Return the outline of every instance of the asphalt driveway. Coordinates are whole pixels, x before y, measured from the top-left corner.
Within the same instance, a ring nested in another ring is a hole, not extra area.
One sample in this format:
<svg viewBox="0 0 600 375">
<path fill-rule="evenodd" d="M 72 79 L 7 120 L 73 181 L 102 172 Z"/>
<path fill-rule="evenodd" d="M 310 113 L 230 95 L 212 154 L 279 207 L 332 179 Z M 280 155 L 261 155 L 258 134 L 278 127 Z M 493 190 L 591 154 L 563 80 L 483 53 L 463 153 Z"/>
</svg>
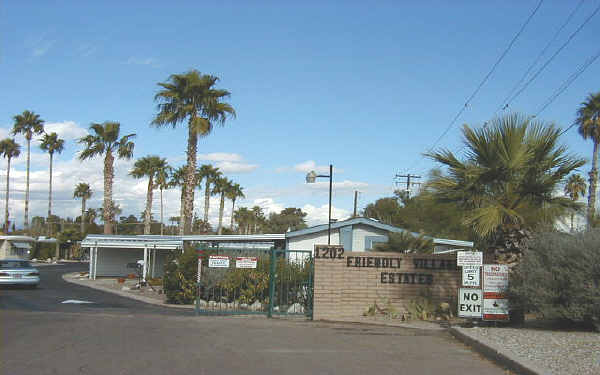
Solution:
<svg viewBox="0 0 600 375">
<path fill-rule="evenodd" d="M 507 374 L 503 370 L 455 340 L 445 330 L 423 330 L 369 325 L 277 319 L 270 320 L 262 317 L 195 317 L 191 311 L 150 305 L 107 293 L 67 283 L 59 276 L 86 266 L 78 264 L 41 267 L 42 286 L 39 290 L 16 289 L 0 289 L 0 319 L 1 323 L 0 374 L 308 374 L 479 374 Z M 63 304 L 68 299 L 92 302 L 88 304 Z"/>
</svg>

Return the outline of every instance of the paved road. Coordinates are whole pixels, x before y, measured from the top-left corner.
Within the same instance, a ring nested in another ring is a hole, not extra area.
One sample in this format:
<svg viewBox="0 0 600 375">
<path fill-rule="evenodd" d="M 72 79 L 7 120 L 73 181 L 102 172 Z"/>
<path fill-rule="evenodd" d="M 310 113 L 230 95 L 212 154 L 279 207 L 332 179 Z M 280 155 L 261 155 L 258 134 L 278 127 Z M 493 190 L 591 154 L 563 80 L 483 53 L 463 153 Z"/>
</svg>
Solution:
<svg viewBox="0 0 600 375">
<path fill-rule="evenodd" d="M 0 289 L 0 375 L 35 374 L 261 374 L 462 374 L 507 374 L 501 369 L 452 339 L 446 332 L 375 326 L 242 317 L 195 317 L 188 311 L 150 305 L 64 282 L 60 274 L 86 268 L 80 264 L 40 267 L 42 287 L 36 290 L 20 289 Z M 87 300 L 94 304 L 73 305 L 60 303 L 67 299 Z"/>
</svg>

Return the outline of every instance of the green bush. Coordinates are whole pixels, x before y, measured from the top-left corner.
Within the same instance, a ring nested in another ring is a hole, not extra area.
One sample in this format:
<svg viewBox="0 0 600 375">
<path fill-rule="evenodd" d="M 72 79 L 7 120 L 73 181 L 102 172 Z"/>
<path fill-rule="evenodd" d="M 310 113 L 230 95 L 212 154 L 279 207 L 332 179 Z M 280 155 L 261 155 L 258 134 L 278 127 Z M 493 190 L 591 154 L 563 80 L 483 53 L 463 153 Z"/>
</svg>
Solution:
<svg viewBox="0 0 600 375">
<path fill-rule="evenodd" d="M 555 319 L 573 322 L 584 322 L 598 330 L 600 326 L 600 229 L 573 235 L 562 233 L 550 233 L 537 235 L 529 245 L 529 249 L 525 250 L 522 260 L 511 272 L 508 292 L 512 309 L 527 311 L 540 314 L 544 319 Z"/>
<path fill-rule="evenodd" d="M 163 287 L 167 303 L 178 304 L 189 304 L 193 303 L 196 297 L 197 291 L 196 278 L 197 280 L 197 252 L 192 248 L 188 246 L 183 253 L 178 255 L 174 253 L 169 259 L 165 267 L 165 271 L 163 277 Z"/>
</svg>

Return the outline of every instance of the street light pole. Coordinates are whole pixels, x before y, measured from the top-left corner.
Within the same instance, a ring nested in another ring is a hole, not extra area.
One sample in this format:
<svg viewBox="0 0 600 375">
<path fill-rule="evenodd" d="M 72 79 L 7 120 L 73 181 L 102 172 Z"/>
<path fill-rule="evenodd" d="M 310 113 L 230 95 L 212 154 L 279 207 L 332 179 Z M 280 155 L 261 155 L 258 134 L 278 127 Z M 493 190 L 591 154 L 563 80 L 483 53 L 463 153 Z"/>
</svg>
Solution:
<svg viewBox="0 0 600 375">
<path fill-rule="evenodd" d="M 330 245 L 331 235 L 331 220 L 332 198 L 332 185 L 333 167 L 331 163 L 328 170 L 330 171 L 329 175 L 317 175 L 315 171 L 310 171 L 306 176 L 306 183 L 315 183 L 317 177 L 329 178 L 329 203 L 328 226 L 328 245 Z"/>
<path fill-rule="evenodd" d="M 328 245 L 330 245 L 331 229 L 331 219 L 332 199 L 332 181 L 333 169 L 332 164 L 330 164 L 329 183 L 329 205 L 328 226 Z"/>
</svg>

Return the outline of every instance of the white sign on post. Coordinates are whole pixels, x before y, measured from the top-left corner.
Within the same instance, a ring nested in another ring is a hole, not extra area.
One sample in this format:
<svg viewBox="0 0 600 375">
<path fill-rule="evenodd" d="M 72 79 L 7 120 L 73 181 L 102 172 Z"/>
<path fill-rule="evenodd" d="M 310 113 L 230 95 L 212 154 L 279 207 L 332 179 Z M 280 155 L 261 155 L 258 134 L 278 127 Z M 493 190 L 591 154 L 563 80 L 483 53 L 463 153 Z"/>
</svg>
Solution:
<svg viewBox="0 0 600 375">
<path fill-rule="evenodd" d="M 484 298 L 483 303 L 483 319 L 486 320 L 499 321 L 509 320 L 509 315 L 508 300 L 503 298 L 501 299 Z"/>
<path fill-rule="evenodd" d="M 505 292 L 508 286 L 509 278 L 509 269 L 508 265 L 503 265 L 496 264 L 492 265 L 483 265 L 483 290 L 484 294 L 483 311 L 483 320 L 499 321 L 498 320 L 504 321 L 509 319 L 508 301 L 506 298 Z"/>
<path fill-rule="evenodd" d="M 482 289 L 459 288 L 458 315 L 459 317 L 480 318 L 482 317 Z"/>
<path fill-rule="evenodd" d="M 508 286 L 509 276 L 509 269 L 508 265 L 501 265 L 498 264 L 494 265 L 483 265 L 484 292 L 499 293 L 503 293 Z"/>
<path fill-rule="evenodd" d="M 462 266 L 462 285 L 465 286 L 480 287 L 480 266 Z"/>
<path fill-rule="evenodd" d="M 478 251 L 457 251 L 457 266 L 482 266 L 483 262 L 483 253 Z"/>
<path fill-rule="evenodd" d="M 209 257 L 209 261 L 208 266 L 212 268 L 229 268 L 229 257 L 227 256 L 216 256 L 212 255 L 210 256 Z"/>
</svg>

